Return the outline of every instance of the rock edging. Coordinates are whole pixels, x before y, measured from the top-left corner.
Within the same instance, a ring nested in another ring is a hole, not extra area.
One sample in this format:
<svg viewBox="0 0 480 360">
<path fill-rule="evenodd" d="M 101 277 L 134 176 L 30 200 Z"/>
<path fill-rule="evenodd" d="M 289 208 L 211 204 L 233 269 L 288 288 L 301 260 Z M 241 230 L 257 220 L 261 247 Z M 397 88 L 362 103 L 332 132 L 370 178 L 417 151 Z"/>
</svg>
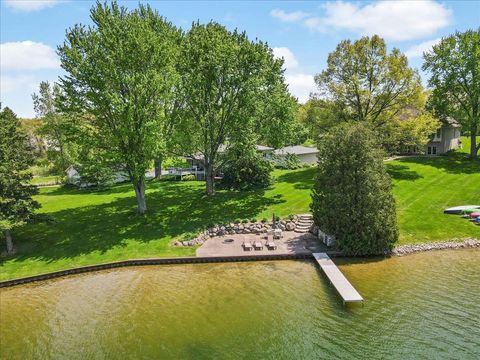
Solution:
<svg viewBox="0 0 480 360">
<path fill-rule="evenodd" d="M 393 255 L 401 256 L 413 253 L 437 250 L 450 249 L 473 248 L 480 248 L 480 240 L 472 238 L 471 239 L 459 240 L 454 239 L 449 241 L 443 241 L 431 243 L 414 244 L 402 245 L 394 248 L 391 253 Z"/>
<path fill-rule="evenodd" d="M 254 222 L 243 222 L 231 223 L 220 225 L 216 225 L 203 231 L 194 239 L 181 241 L 176 241 L 172 244 L 175 246 L 190 246 L 201 245 L 209 238 L 227 235 L 242 234 L 259 234 L 266 233 L 268 230 L 273 228 L 273 221 L 264 222 L 260 221 L 256 221 Z M 294 231 L 299 224 L 301 218 L 297 215 L 290 217 L 292 218 L 279 220 L 277 223 L 278 228 L 284 231 Z"/>
</svg>

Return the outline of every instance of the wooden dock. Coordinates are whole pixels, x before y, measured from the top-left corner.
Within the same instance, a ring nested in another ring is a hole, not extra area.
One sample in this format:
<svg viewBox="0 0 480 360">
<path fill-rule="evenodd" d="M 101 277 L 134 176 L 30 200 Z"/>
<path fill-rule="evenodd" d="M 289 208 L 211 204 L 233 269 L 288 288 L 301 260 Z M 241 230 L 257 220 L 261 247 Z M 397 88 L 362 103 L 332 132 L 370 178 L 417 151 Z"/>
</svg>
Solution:
<svg viewBox="0 0 480 360">
<path fill-rule="evenodd" d="M 314 257 L 325 274 L 331 283 L 335 288 L 339 294 L 342 298 L 344 303 L 357 302 L 363 302 L 363 298 L 345 277 L 334 263 L 327 254 L 322 252 L 323 253 L 313 253 Z"/>
</svg>

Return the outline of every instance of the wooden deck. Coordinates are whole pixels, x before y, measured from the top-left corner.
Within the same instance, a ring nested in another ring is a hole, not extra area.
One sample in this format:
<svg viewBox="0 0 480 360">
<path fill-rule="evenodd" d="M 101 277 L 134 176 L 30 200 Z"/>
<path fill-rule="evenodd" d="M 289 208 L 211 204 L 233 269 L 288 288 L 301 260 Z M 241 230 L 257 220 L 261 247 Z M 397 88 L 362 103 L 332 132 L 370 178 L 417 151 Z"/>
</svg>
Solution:
<svg viewBox="0 0 480 360">
<path fill-rule="evenodd" d="M 322 252 L 323 253 L 313 253 L 314 257 L 329 280 L 333 285 L 339 294 L 342 298 L 344 303 L 357 302 L 363 302 L 363 298 L 345 277 L 334 263 L 326 253 Z"/>
</svg>

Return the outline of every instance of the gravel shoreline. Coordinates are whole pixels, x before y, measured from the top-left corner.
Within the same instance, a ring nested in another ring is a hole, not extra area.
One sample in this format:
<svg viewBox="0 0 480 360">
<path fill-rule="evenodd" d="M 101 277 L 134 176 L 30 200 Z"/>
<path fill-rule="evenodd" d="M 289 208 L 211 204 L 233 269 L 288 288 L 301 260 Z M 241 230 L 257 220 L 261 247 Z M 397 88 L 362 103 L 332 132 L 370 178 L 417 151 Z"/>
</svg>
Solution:
<svg viewBox="0 0 480 360">
<path fill-rule="evenodd" d="M 392 250 L 392 255 L 403 256 L 412 253 L 430 251 L 436 250 L 451 249 L 474 248 L 480 248 L 480 240 L 474 238 L 457 241 L 453 240 L 449 241 L 445 241 L 423 244 L 416 244 L 402 245 L 397 247 Z"/>
</svg>

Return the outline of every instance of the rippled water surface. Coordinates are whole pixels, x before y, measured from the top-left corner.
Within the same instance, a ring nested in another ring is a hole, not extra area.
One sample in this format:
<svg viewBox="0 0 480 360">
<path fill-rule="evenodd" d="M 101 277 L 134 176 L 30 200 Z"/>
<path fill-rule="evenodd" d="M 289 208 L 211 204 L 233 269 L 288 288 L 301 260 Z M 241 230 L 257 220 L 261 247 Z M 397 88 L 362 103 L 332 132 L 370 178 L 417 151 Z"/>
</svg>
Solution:
<svg viewBox="0 0 480 360">
<path fill-rule="evenodd" d="M 480 359 L 480 250 L 458 250 L 433 252 L 385 260 L 353 263 L 345 260 L 340 263 L 341 270 L 366 299 L 365 306 L 343 307 L 340 299 L 313 262 L 293 261 L 180 265 L 130 268 L 82 275 L 0 290 L 0 354 L 2 359 L 211 359 L 257 359 L 261 358 L 280 359 L 344 358 L 359 359 Z"/>
</svg>

